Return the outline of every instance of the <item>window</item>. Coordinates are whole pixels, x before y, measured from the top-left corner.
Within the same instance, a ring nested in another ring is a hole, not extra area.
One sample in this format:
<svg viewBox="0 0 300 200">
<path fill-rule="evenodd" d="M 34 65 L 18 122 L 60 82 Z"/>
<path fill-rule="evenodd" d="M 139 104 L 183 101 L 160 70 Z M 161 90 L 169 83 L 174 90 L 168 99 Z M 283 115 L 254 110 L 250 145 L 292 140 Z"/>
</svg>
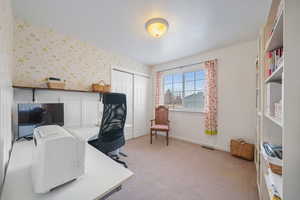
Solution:
<svg viewBox="0 0 300 200">
<path fill-rule="evenodd" d="M 193 71 L 178 73 L 168 74 L 163 77 L 163 92 L 164 96 L 163 100 L 165 105 L 172 109 L 177 109 L 197 111 L 203 111 L 204 109 L 205 96 L 204 92 L 205 80 L 205 72 L 202 68 L 201 70 Z"/>
</svg>

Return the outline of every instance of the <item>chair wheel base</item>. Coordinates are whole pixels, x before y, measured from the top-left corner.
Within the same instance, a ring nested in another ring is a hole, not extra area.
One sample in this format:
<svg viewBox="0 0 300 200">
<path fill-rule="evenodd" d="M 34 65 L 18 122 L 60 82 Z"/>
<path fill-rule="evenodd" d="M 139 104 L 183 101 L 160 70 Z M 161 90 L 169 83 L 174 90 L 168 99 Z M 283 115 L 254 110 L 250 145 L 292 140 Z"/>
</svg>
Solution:
<svg viewBox="0 0 300 200">
<path fill-rule="evenodd" d="M 112 159 L 115 161 L 120 164 L 121 164 L 126 168 L 128 168 L 127 164 L 125 164 L 127 163 L 118 159 Z"/>
</svg>

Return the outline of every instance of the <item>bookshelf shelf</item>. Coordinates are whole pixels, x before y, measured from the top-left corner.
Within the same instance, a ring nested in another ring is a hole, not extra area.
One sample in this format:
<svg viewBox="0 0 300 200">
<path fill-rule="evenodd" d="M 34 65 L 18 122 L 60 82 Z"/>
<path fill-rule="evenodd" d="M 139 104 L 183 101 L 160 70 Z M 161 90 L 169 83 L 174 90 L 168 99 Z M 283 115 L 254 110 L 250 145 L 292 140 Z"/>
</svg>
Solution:
<svg viewBox="0 0 300 200">
<path fill-rule="evenodd" d="M 265 117 L 268 118 L 268 119 L 276 124 L 281 127 L 283 126 L 281 121 L 277 119 L 269 114 L 265 113 Z"/>
<path fill-rule="evenodd" d="M 14 85 L 13 88 L 26 89 L 31 89 L 46 90 L 60 91 L 73 92 L 79 92 L 94 93 L 99 93 L 97 92 L 85 90 L 69 89 L 64 89 L 54 88 L 38 87 L 24 86 Z"/>
<path fill-rule="evenodd" d="M 282 81 L 282 77 L 283 69 L 284 64 L 282 64 L 268 77 L 265 81 L 265 83 L 274 82 Z"/>
<path fill-rule="evenodd" d="M 274 26 L 273 32 L 268 41 L 266 44 L 265 50 L 266 52 L 271 51 L 277 48 L 279 48 L 283 46 L 283 11 L 281 11 L 281 13 Z"/>
<path fill-rule="evenodd" d="M 35 97 L 36 90 L 43 90 L 56 91 L 73 92 L 90 93 L 95 93 L 99 94 L 99 101 L 103 100 L 102 99 L 103 93 L 97 92 L 86 90 L 67 89 L 48 88 L 40 87 L 24 86 L 13 85 L 13 88 L 20 89 L 28 89 L 32 90 L 32 102 L 35 102 L 36 98 Z"/>
</svg>

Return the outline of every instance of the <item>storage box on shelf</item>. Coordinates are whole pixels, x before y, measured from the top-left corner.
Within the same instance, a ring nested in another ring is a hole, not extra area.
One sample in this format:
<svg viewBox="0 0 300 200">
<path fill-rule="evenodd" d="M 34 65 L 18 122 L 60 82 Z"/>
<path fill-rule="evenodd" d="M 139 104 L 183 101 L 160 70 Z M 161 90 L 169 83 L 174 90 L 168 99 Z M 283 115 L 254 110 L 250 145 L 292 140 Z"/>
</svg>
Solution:
<svg viewBox="0 0 300 200">
<path fill-rule="evenodd" d="M 272 121 L 281 126 L 282 126 L 282 102 L 282 84 L 280 83 L 274 82 L 270 82 L 266 84 L 266 93 L 265 116 L 271 120 Z"/>
</svg>

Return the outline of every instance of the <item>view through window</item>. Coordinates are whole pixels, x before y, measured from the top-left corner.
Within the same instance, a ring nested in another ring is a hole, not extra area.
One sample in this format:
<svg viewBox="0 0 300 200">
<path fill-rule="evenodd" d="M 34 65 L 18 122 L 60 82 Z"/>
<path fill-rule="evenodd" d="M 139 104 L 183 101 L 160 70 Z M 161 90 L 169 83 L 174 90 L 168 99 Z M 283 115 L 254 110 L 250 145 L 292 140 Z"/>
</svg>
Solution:
<svg viewBox="0 0 300 200">
<path fill-rule="evenodd" d="M 164 100 L 164 104 L 170 108 L 187 110 L 198 111 L 203 111 L 204 109 L 205 95 L 204 91 L 205 83 L 205 71 L 203 69 L 195 71 L 178 73 L 170 74 L 165 75 L 163 79 Z"/>
</svg>

